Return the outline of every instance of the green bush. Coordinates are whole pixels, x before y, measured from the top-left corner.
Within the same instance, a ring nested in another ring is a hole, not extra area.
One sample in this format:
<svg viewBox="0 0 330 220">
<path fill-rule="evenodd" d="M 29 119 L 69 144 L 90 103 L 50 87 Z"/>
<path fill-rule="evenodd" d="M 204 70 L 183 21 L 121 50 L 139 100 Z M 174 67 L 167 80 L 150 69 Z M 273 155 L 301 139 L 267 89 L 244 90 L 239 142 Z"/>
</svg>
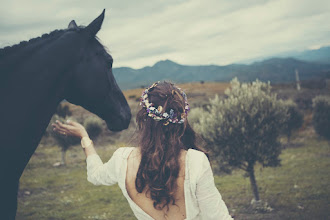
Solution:
<svg viewBox="0 0 330 220">
<path fill-rule="evenodd" d="M 208 109 L 201 114 L 198 122 L 194 126 L 208 144 L 208 149 L 220 164 L 226 164 L 234 168 L 239 168 L 245 171 L 250 178 L 251 185 L 255 200 L 259 201 L 259 194 L 257 185 L 254 174 L 254 165 L 258 162 L 264 166 L 280 166 L 279 156 L 281 151 L 281 146 L 278 139 L 282 126 L 287 117 L 286 113 L 286 109 L 283 101 L 277 99 L 276 94 L 271 93 L 271 87 L 269 83 L 264 83 L 257 80 L 251 83 L 240 83 L 235 77 L 231 82 L 231 88 L 226 89 L 225 93 L 228 97 L 221 101 L 218 96 L 211 100 Z"/>
<path fill-rule="evenodd" d="M 87 132 L 92 140 L 94 140 L 102 133 L 103 129 L 102 120 L 97 117 L 90 117 L 86 119 L 85 118 L 84 124 L 83 124 Z"/>
<path fill-rule="evenodd" d="M 330 97 L 328 96 L 318 96 L 313 99 L 313 122 L 314 128 L 317 134 L 325 138 L 329 141 L 330 139 Z"/>
<path fill-rule="evenodd" d="M 200 122 L 200 116 L 203 114 L 204 110 L 202 108 L 198 107 L 194 108 L 192 108 L 188 115 L 188 120 L 189 122 L 193 127 Z"/>
</svg>

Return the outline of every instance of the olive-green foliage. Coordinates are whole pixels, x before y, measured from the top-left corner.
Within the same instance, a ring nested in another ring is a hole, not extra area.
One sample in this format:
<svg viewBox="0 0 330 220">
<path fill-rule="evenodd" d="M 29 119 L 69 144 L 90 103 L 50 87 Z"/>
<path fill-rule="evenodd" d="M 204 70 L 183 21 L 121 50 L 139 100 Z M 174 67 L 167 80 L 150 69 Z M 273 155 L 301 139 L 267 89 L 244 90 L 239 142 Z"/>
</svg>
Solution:
<svg viewBox="0 0 330 220">
<path fill-rule="evenodd" d="M 194 126 L 194 124 L 199 123 L 200 121 L 200 117 L 204 110 L 202 108 L 198 107 L 194 108 L 192 108 L 189 113 L 188 116 L 188 120 L 191 125 Z"/>
<path fill-rule="evenodd" d="M 97 117 L 87 117 L 89 118 L 85 119 L 84 124 L 83 124 L 91 139 L 94 140 L 102 133 L 103 129 L 102 120 Z"/>
<path fill-rule="evenodd" d="M 296 104 L 291 100 L 286 100 L 284 103 L 286 108 L 287 114 L 288 117 L 286 119 L 288 120 L 284 121 L 283 128 L 282 132 L 286 135 L 287 135 L 288 141 L 289 142 L 293 131 L 298 129 L 302 126 L 304 119 L 303 113 L 299 110 L 297 104 Z"/>
<path fill-rule="evenodd" d="M 318 96 L 313 99 L 313 123 L 316 133 L 325 138 L 329 141 L 330 139 L 330 97 L 328 96 Z"/>
<path fill-rule="evenodd" d="M 196 128 L 200 122 L 201 115 L 206 113 L 207 110 L 204 110 L 203 107 L 195 107 L 197 108 L 192 108 L 188 116 L 188 120 L 191 126 L 198 132 L 198 127 L 196 130 Z M 216 163 L 217 166 L 213 166 L 213 172 L 216 174 L 229 174 L 233 171 L 232 170 L 228 164 L 228 162 L 217 157 L 216 160 L 217 161 L 212 161 L 212 163 Z M 213 157 L 212 159 L 214 159 Z"/>
<path fill-rule="evenodd" d="M 196 124 L 196 128 L 209 143 L 215 155 L 220 155 L 225 156 L 230 165 L 237 167 L 244 167 L 249 163 L 259 162 L 265 166 L 275 166 L 279 164 L 278 156 L 280 153 L 280 145 L 277 139 L 279 135 L 281 127 L 287 117 L 285 111 L 286 109 L 283 101 L 277 99 L 276 94 L 270 92 L 271 86 L 258 80 L 251 84 L 245 83 L 240 83 L 235 77 L 231 82 L 231 89 L 226 89 L 225 94 L 229 97 L 221 101 L 217 96 L 214 99 L 210 100 L 211 104 L 210 109 L 200 116 L 200 123 Z"/>
<path fill-rule="evenodd" d="M 201 134 L 208 144 L 208 148 L 216 159 L 233 167 L 242 169 L 246 171 L 250 177 L 251 183 L 254 191 L 257 190 L 254 175 L 254 165 L 258 162 L 263 166 L 278 166 L 280 163 L 279 157 L 281 150 L 281 146 L 278 139 L 282 126 L 287 117 L 286 113 L 286 109 L 283 101 L 277 99 L 276 94 L 272 93 L 270 83 L 264 83 L 257 80 L 251 83 L 240 83 L 235 77 L 231 82 L 231 87 L 225 91 L 227 98 L 221 101 L 218 96 L 210 101 L 211 105 L 199 118 L 200 121 L 194 126 Z M 258 192 L 255 192 L 255 198 L 259 201 Z"/>
</svg>

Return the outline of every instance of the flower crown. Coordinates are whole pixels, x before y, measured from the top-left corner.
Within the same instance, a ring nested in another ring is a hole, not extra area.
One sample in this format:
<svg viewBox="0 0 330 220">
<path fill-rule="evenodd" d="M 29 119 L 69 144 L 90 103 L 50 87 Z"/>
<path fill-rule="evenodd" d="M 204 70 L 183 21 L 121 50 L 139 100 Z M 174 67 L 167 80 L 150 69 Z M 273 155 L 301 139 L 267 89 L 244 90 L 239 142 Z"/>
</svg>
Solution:
<svg viewBox="0 0 330 220">
<path fill-rule="evenodd" d="M 154 120 L 158 121 L 165 120 L 164 124 L 165 126 L 171 123 L 175 124 L 176 123 L 180 124 L 184 123 L 184 121 L 190 110 L 186 94 L 179 88 L 177 88 L 180 92 L 183 98 L 184 98 L 185 104 L 184 113 L 181 114 L 181 118 L 179 121 L 177 113 L 172 109 L 170 109 L 170 112 L 164 112 L 162 113 L 163 108 L 162 106 L 158 106 L 158 108 L 155 108 L 153 103 L 150 103 L 148 99 L 148 94 L 151 89 L 157 86 L 160 82 L 159 81 L 146 88 L 143 92 L 140 100 L 140 105 L 144 107 L 145 107 L 149 117 L 153 118 Z"/>
</svg>

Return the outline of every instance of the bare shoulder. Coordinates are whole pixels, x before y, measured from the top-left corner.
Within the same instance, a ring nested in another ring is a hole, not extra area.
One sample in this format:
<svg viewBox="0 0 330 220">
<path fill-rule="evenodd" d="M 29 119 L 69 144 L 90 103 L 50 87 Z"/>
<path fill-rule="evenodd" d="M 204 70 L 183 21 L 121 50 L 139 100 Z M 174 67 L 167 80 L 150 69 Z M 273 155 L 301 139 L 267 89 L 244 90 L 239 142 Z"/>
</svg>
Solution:
<svg viewBox="0 0 330 220">
<path fill-rule="evenodd" d="M 184 163 L 186 159 L 186 156 L 188 151 L 183 149 L 181 149 L 179 159 L 180 163 Z"/>
<path fill-rule="evenodd" d="M 182 148 L 180 152 L 181 156 L 181 157 L 186 155 L 188 151 L 183 149 Z"/>
</svg>

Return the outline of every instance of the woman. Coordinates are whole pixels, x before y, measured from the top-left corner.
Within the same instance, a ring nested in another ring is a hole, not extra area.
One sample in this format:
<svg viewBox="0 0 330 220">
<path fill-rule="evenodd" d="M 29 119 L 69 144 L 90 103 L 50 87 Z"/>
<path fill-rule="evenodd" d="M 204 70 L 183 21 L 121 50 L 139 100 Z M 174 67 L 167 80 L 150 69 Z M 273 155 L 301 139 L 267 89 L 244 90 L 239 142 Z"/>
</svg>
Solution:
<svg viewBox="0 0 330 220">
<path fill-rule="evenodd" d="M 93 144 L 83 126 L 75 122 L 69 122 L 65 125 L 58 121 L 54 126 L 54 130 L 65 135 L 77 136 L 82 138 L 81 143 L 87 158 L 87 180 L 96 185 L 111 185 L 118 183 L 131 208 L 138 219 L 190 219 L 232 219 L 222 198 L 214 183 L 213 173 L 207 156 L 196 144 L 196 135 L 186 119 L 189 109 L 186 94 L 180 89 L 168 82 L 158 82 L 146 89 L 141 96 L 141 103 L 142 107 L 138 113 L 136 119 L 139 131 L 139 142 L 138 147 L 124 147 L 116 150 L 110 160 L 104 165 L 94 149 Z"/>
</svg>

